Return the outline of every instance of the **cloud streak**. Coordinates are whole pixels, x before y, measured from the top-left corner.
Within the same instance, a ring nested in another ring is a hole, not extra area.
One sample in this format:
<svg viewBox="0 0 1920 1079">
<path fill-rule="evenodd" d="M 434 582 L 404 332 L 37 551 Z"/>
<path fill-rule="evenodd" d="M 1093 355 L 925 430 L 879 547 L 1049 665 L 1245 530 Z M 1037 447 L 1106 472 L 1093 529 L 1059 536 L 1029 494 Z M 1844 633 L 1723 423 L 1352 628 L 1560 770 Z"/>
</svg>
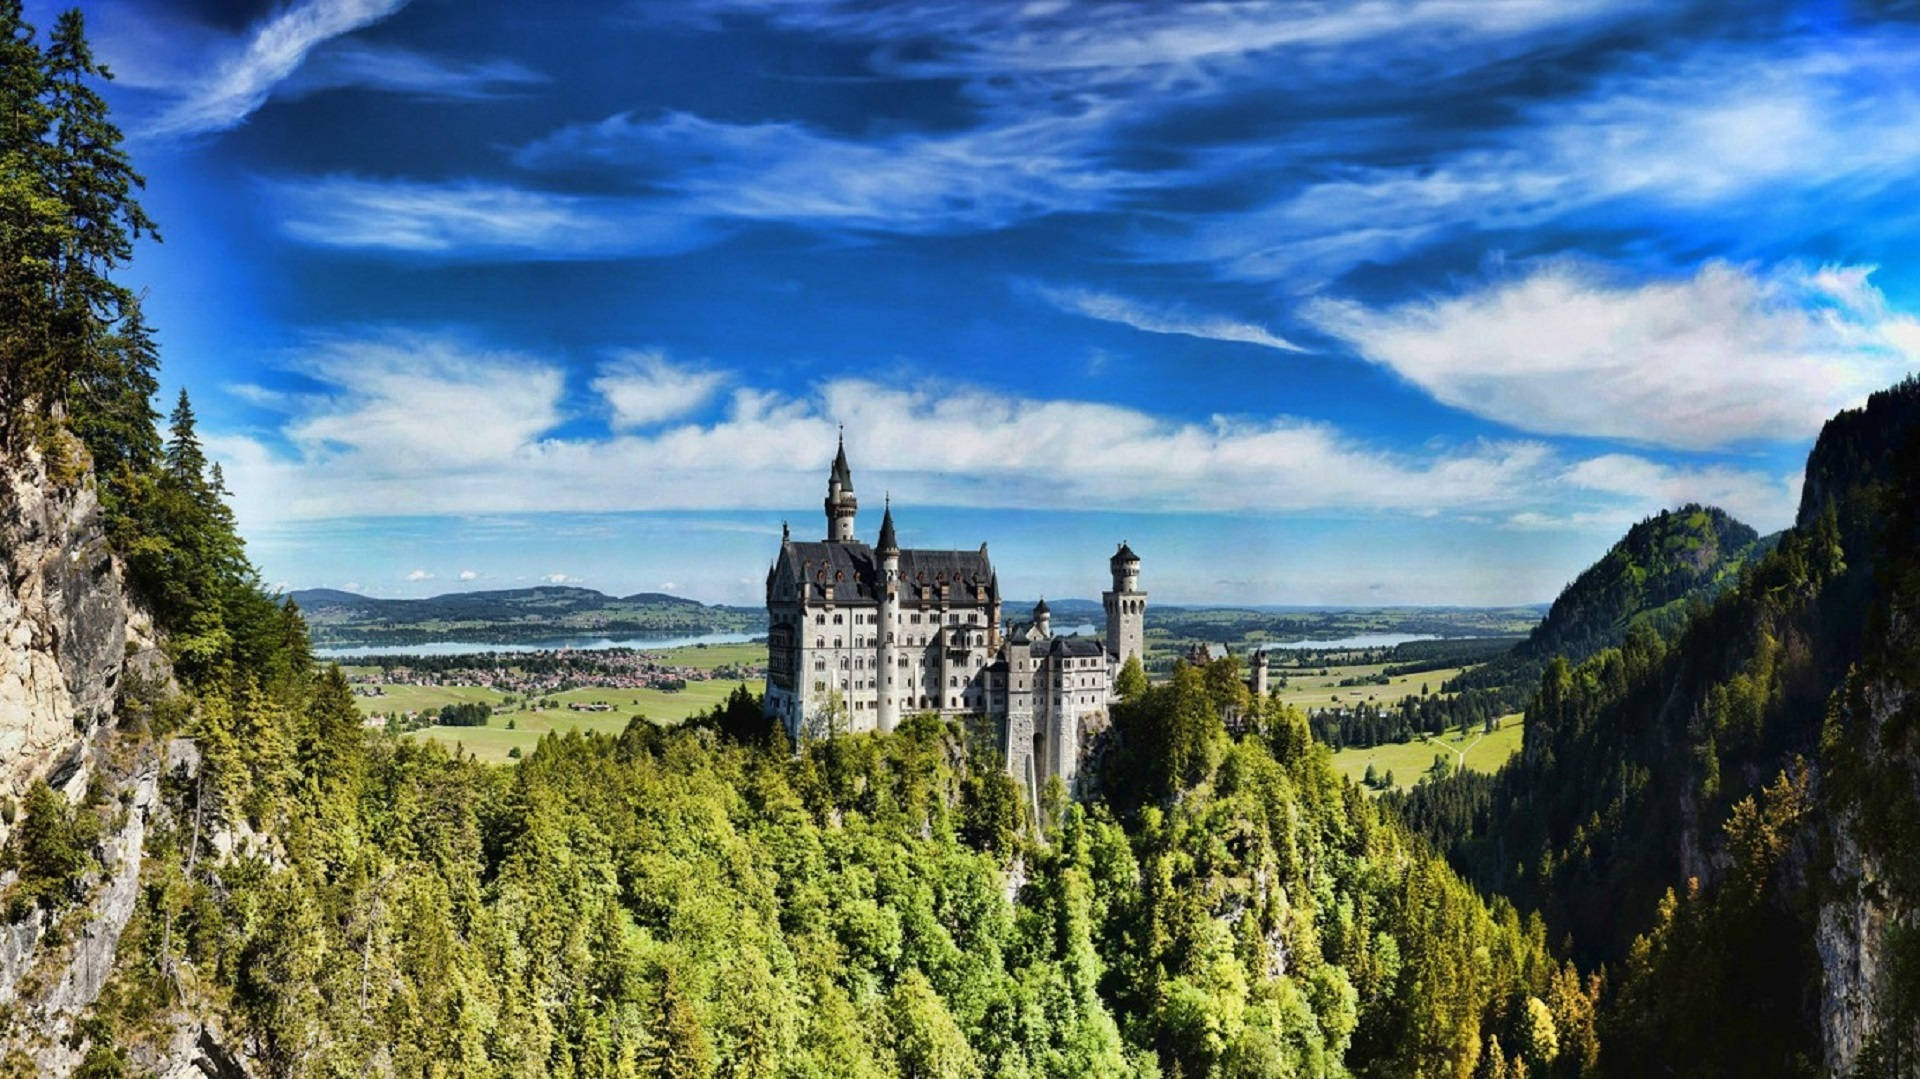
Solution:
<svg viewBox="0 0 1920 1079">
<path fill-rule="evenodd" d="M 148 132 L 155 135 L 197 135 L 234 128 L 265 103 L 277 85 L 294 73 L 313 49 L 326 41 L 376 23 L 403 8 L 408 0 L 308 0 L 286 7 L 254 27 L 238 49 L 229 53 L 160 114 Z"/>
<path fill-rule="evenodd" d="M 1605 76 L 1577 96 L 1545 99 L 1528 107 L 1511 124 L 1471 133 L 1463 146 L 1443 147 L 1391 165 L 1369 165 L 1333 156 L 1320 171 L 1327 176 L 1252 208 L 1196 217 L 1187 236 L 1147 241 L 1148 254 L 1212 263 L 1231 277 L 1254 280 L 1328 280 L 1365 261 L 1393 263 L 1438 242 L 1479 233 L 1612 226 L 1635 215 L 1676 214 L 1725 230 L 1757 218 L 1776 231 L 1779 199 L 1816 193 L 1835 205 L 1868 206 L 1920 171 L 1920 131 L 1905 119 L 1920 108 L 1920 38 L 1889 33 L 1860 36 L 1838 51 L 1828 39 L 1705 48 L 1679 62 L 1648 63 Z"/>
<path fill-rule="evenodd" d="M 613 426 L 619 430 L 643 428 L 684 415 L 708 401 L 724 381 L 723 373 L 672 365 L 661 351 L 625 352 L 601 367 L 591 386 L 611 407 Z"/>
<path fill-rule="evenodd" d="M 1529 433 L 1602 437 L 1697 450 L 1748 442 L 1808 439 L 1828 416 L 1920 367 L 1920 322 L 1890 310 L 1862 267 L 1760 269 L 1711 260 L 1690 277 L 1624 285 L 1593 264 L 1565 259 L 1547 262 L 1515 278 L 1440 299 L 1414 301 L 1376 309 L 1352 301 L 1320 300 L 1307 307 L 1308 318 L 1371 362 L 1391 369 L 1444 403 Z"/>
<path fill-rule="evenodd" d="M 460 61 L 399 47 L 352 42 L 340 42 L 316 52 L 300 70 L 282 84 L 278 94 L 286 98 L 301 97 L 328 90 L 351 87 L 411 95 L 424 100 L 460 102 L 480 102 L 500 99 L 550 82 L 549 78 L 513 60 Z"/>
<path fill-rule="evenodd" d="M 671 254 L 702 245 L 713 232 L 697 220 L 654 209 L 634 199 L 599 198 L 549 193 L 482 181 L 429 182 L 336 176 L 319 179 L 270 181 L 266 189 L 284 209 L 283 229 L 294 239 L 319 246 L 365 249 L 415 255 L 564 260 Z"/>
<path fill-rule="evenodd" d="M 1087 288 L 1066 288 L 1035 284 L 1030 287 L 1034 294 L 1060 310 L 1098 320 L 1122 324 L 1145 332 L 1176 335 L 1253 345 L 1290 352 L 1305 351 L 1302 347 L 1272 333 L 1262 326 L 1217 315 L 1198 314 L 1181 308 L 1150 304 L 1111 293 Z"/>
</svg>

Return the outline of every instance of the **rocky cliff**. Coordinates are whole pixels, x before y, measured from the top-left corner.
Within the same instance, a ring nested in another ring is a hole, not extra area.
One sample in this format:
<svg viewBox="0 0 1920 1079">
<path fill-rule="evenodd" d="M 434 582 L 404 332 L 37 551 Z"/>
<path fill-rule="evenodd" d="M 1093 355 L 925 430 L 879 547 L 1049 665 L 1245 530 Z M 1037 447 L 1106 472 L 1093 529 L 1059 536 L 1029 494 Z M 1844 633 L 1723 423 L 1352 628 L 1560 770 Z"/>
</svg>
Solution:
<svg viewBox="0 0 1920 1079">
<path fill-rule="evenodd" d="M 148 699 L 171 690 L 171 673 L 148 618 L 129 594 L 122 566 L 111 550 L 102 513 L 91 487 L 52 483 L 40 455 L 30 452 L 0 464 L 0 810 L 0 841 L 11 829 L 23 793 L 41 778 L 76 799 L 91 786 L 112 815 L 93 852 L 97 868 L 87 876 L 83 902 L 52 914 L 34 905 L 0 930 L 0 1047 L 14 1063 L 24 1056 L 39 1075 L 70 1074 L 82 1061 L 85 1041 L 71 1037 L 76 1024 L 98 998 L 114 968 L 118 943 L 137 902 L 147 828 L 168 813 L 158 793 L 162 764 L 173 762 L 138 732 L 121 736 L 114 721 L 130 687 Z M 14 873 L 0 877 L 0 895 L 9 890 Z"/>
<path fill-rule="evenodd" d="M 147 616 L 130 599 L 122 568 L 109 546 L 104 519 L 92 489 L 51 483 L 40 455 L 30 452 L 11 462 L 0 462 L 0 804 L 17 801 L 32 780 L 44 778 L 71 793 L 83 788 L 92 772 L 97 735 L 113 714 L 127 678 L 164 683 L 170 677 Z"/>
</svg>

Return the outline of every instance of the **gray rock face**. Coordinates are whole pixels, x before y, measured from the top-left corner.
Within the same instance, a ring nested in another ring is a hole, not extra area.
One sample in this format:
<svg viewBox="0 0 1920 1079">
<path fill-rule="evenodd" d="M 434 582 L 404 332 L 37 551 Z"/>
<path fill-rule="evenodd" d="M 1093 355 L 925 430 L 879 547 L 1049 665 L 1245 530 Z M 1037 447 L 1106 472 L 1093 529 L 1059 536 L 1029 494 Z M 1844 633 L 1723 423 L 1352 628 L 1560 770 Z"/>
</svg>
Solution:
<svg viewBox="0 0 1920 1079">
<path fill-rule="evenodd" d="M 32 452 L 8 465 L 0 463 L 0 796 L 18 798 L 34 779 L 58 775 L 70 792 L 83 786 L 91 772 L 90 739 L 113 714 L 127 658 L 131 622 L 139 623 L 128 600 L 123 574 L 109 547 L 97 500 L 90 489 L 58 489 L 48 481 L 42 459 Z M 151 631 L 136 625 L 136 652 L 151 650 Z"/>
<path fill-rule="evenodd" d="M 84 1050 L 67 1044 L 74 1024 L 98 998 L 113 970 L 120 938 L 137 904 L 145 838 L 151 815 L 165 810 L 158 805 L 158 768 L 150 767 L 131 781 L 132 797 L 123 825 L 101 842 L 105 880 L 88 895 L 84 920 L 61 947 L 34 959 L 45 975 L 43 984 L 16 1002 L 13 1045 L 33 1058 L 40 1075 L 63 1075 L 72 1072 L 84 1058 Z M 20 986 L 16 983 L 0 986 L 0 1000 L 13 999 Z"/>
<path fill-rule="evenodd" d="M 43 460 L 32 452 L 0 464 L 0 800 L 17 800 L 34 781 L 43 778 L 74 797 L 100 772 L 120 695 L 130 676 L 148 688 L 171 687 L 171 670 L 146 616 L 130 601 L 122 568 L 110 549 L 102 514 L 91 488 L 60 488 L 48 481 Z M 138 901 L 144 847 L 150 821 L 167 812 L 159 797 L 160 751 L 150 746 L 139 754 L 139 764 L 108 769 L 106 778 L 123 811 L 98 848 L 101 868 L 79 910 L 56 914 L 57 934 L 44 911 L 32 910 L 17 924 L 0 927 L 0 1000 L 8 1020 L 0 1031 L 0 1050 L 19 1049 L 43 1075 L 69 1075 L 83 1059 L 85 1047 L 67 1044 L 77 1021 L 93 1006 L 114 970 L 119 942 Z M 0 825 L 0 842 L 10 829 Z"/>
<path fill-rule="evenodd" d="M 1850 827 L 1850 814 L 1842 812 L 1832 821 L 1833 878 L 1819 907 L 1815 943 L 1822 970 L 1820 1014 L 1826 1068 L 1831 1075 L 1850 1075 L 1869 1038 L 1881 1025 L 1879 1003 L 1887 988 L 1883 952 L 1888 928 L 1895 924 L 1911 925 L 1919 915 L 1886 886 L 1883 871 L 1873 852 L 1862 847 Z M 1863 736 L 1877 739 L 1881 726 L 1907 706 L 1907 694 L 1894 683 L 1867 684 Z"/>
</svg>

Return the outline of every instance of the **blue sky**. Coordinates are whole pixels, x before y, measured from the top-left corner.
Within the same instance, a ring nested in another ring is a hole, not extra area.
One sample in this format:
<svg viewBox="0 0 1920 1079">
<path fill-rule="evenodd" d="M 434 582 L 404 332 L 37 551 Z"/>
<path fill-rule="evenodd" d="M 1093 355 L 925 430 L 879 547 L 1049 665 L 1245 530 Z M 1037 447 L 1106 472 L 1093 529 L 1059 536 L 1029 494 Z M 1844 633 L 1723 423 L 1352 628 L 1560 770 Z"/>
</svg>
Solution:
<svg viewBox="0 0 1920 1079">
<path fill-rule="evenodd" d="M 1911 4 L 1402 0 L 1195 3 L 714 0 L 532 5 L 481 0 L 103 1 L 84 5 L 166 242 L 143 247 L 131 274 L 162 334 L 167 393 L 188 386 L 267 580 L 396 596 L 554 581 L 754 603 L 783 519 L 814 536 L 837 424 L 845 430 L 868 534 L 889 491 L 907 544 L 966 547 L 989 540 L 1009 594 L 1094 595 L 1114 541 L 1131 540 L 1158 601 L 1497 603 L 1544 601 L 1640 515 L 1693 499 L 1718 503 L 1765 531 L 1790 522 L 1805 453 L 1824 416 L 1919 368 L 1920 15 Z"/>
</svg>

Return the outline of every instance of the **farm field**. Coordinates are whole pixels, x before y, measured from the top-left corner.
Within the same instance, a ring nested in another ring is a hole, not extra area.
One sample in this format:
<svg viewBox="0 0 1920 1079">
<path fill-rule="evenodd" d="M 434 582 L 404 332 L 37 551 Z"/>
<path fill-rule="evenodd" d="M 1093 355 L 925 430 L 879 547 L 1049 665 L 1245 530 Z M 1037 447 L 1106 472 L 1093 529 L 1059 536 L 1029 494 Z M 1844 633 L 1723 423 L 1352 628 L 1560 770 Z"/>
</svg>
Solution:
<svg viewBox="0 0 1920 1079">
<path fill-rule="evenodd" d="M 1522 747 L 1524 714 L 1517 713 L 1502 717 L 1499 729 L 1486 735 L 1476 730 L 1463 737 L 1455 730 L 1444 736 L 1406 743 L 1381 745 L 1370 748 L 1349 747 L 1335 753 L 1332 760 L 1336 770 L 1357 782 L 1363 778 L 1370 763 L 1381 777 L 1391 770 L 1397 789 L 1404 790 L 1412 786 L 1431 765 L 1436 754 L 1445 752 L 1466 769 L 1487 773 L 1494 771 Z"/>
<path fill-rule="evenodd" d="M 504 691 L 481 687 L 386 685 L 384 696 L 356 698 L 362 713 L 368 715 L 436 709 L 452 703 L 487 703 L 497 709 L 485 727 L 429 727 L 409 733 L 407 737 L 435 739 L 491 762 L 509 762 L 511 749 L 530 752 L 544 733 L 574 729 L 618 733 L 634 716 L 643 715 L 657 723 L 672 724 L 722 703 L 741 682 L 713 680 L 690 682 L 684 690 L 673 692 L 649 689 L 581 688 L 541 696 L 554 702 L 554 708 L 529 708 L 523 701 L 503 710 Z M 689 646 L 664 653 L 671 663 L 708 670 L 729 664 L 765 662 L 764 644 Z M 585 712 L 568 709 L 568 703 L 607 704 L 611 711 Z M 378 670 L 361 666 L 344 667 L 348 673 L 374 674 Z"/>
<path fill-rule="evenodd" d="M 409 733 L 408 737 L 431 738 L 463 749 L 486 761 L 505 762 L 515 747 L 529 753 L 544 733 L 574 729 L 618 733 L 634 716 L 645 716 L 656 723 L 673 724 L 721 703 L 741 683 L 715 680 L 690 683 L 686 690 L 670 693 L 647 689 L 586 688 L 550 695 L 558 707 L 528 709 L 521 705 L 494 713 L 485 727 L 451 727 L 433 726 Z M 567 708 L 569 702 L 604 703 L 613 707 L 609 712 L 580 712 Z M 501 694 L 480 690 L 491 695 L 496 703 Z M 473 692 L 450 688 L 439 692 Z"/>
<path fill-rule="evenodd" d="M 1319 669 L 1301 670 L 1275 667 L 1270 671 L 1269 684 L 1278 688 L 1281 677 L 1287 678 L 1287 686 L 1276 690 L 1281 699 L 1303 710 L 1320 709 L 1366 702 L 1370 699 L 1376 704 L 1392 704 L 1409 695 L 1418 696 L 1423 683 L 1434 693 L 1438 693 L 1440 685 L 1467 668 L 1456 667 L 1393 677 L 1387 685 L 1372 684 L 1342 687 L 1338 683 L 1343 679 L 1378 675 L 1385 665 L 1374 665 L 1329 667 L 1326 675 L 1318 674 Z"/>
</svg>

